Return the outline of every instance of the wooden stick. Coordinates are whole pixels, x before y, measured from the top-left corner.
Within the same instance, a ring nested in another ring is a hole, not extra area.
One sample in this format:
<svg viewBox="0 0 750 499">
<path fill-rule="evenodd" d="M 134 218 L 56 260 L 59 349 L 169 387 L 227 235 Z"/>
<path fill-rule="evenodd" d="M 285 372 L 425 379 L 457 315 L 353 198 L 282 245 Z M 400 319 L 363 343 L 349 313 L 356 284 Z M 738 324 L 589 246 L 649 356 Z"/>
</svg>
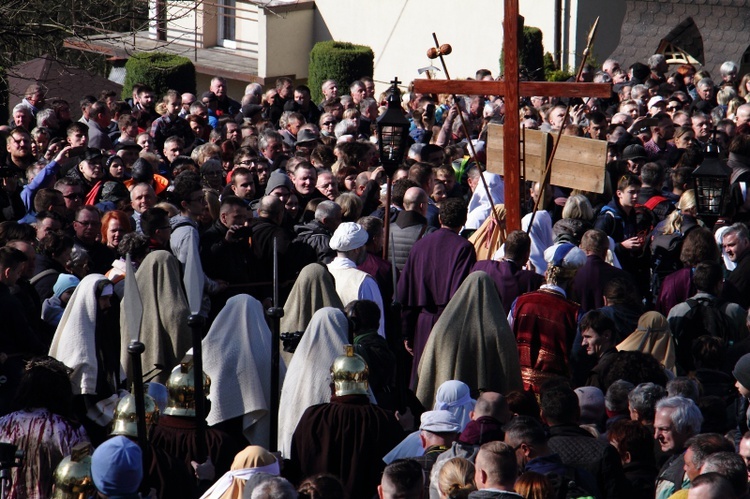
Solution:
<svg viewBox="0 0 750 499">
<path fill-rule="evenodd" d="M 563 119 L 563 124 L 558 131 L 553 147 L 552 151 L 547 161 L 542 178 L 542 182 L 540 190 L 540 194 L 535 201 L 529 225 L 526 232 L 529 234 L 533 225 L 534 218 L 539 206 L 540 201 L 544 196 L 542 195 L 550 181 L 552 164 L 565 127 L 570 111 L 570 101 L 569 99 Z M 576 82 L 580 78 L 587 61 L 599 21 L 599 17 L 597 17 L 589 33 L 586 47 L 582 55 L 582 59 L 576 74 Z"/>
<path fill-rule="evenodd" d="M 477 157 L 475 149 L 470 136 L 469 131 L 464 118 L 463 113 L 458 105 L 456 94 L 451 94 L 455 103 L 458 108 L 458 114 L 462 128 L 466 137 L 468 146 L 470 151 L 470 155 L 474 161 L 480 173 L 480 178 L 485 189 L 491 206 L 491 212 L 497 223 L 501 225 L 501 221 L 495 209 L 495 204 L 494 202 L 486 180 L 483 175 L 483 171 L 482 166 Z M 447 78 L 445 79 L 450 80 L 450 76 L 441 51 L 439 50 L 440 46 L 436 35 L 433 31 L 432 35 L 435 43 L 435 46 L 438 50 L 440 60 Z"/>
</svg>

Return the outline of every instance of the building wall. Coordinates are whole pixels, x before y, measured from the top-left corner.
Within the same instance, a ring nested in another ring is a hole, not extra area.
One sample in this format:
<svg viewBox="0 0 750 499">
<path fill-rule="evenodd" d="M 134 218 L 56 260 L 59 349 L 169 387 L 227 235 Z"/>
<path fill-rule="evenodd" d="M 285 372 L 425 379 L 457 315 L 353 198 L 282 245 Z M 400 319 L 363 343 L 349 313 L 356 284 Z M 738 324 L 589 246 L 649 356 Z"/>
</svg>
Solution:
<svg viewBox="0 0 750 499">
<path fill-rule="evenodd" d="M 265 9 L 261 9 L 258 15 L 258 37 L 260 49 L 258 55 L 259 77 L 290 75 L 296 75 L 296 79 L 305 79 L 308 75 L 309 53 L 313 45 L 314 10 L 312 3 L 309 8 L 280 12 L 276 12 Z"/>
<path fill-rule="evenodd" d="M 375 2 L 328 0 L 316 0 L 316 10 L 314 39 L 318 41 L 334 39 L 367 45 L 375 52 L 375 79 L 380 92 L 395 75 L 404 82 L 420 77 L 417 69 L 431 65 L 440 66 L 439 60 L 432 61 L 426 57 L 426 50 L 434 44 L 431 33 L 435 32 L 440 42 L 452 44 L 453 53 L 445 59 L 451 78 L 472 77 L 478 68 L 490 69 L 494 76 L 498 74 L 503 35 L 502 24 L 504 10 L 502 1 L 468 0 L 458 3 L 453 0 L 430 0 L 428 10 L 423 2 L 410 2 L 402 0 L 379 0 Z M 619 39 L 619 28 L 625 13 L 625 0 L 607 0 L 605 9 L 601 0 L 561 0 L 563 8 L 563 61 L 574 68 L 584 47 L 589 28 L 597 15 L 602 16 L 593 52 L 600 64 L 616 46 Z M 538 27 L 543 30 L 545 51 L 554 52 L 555 0 L 520 0 L 519 8 L 527 26 Z M 438 79 L 445 76 L 438 73 Z"/>
</svg>

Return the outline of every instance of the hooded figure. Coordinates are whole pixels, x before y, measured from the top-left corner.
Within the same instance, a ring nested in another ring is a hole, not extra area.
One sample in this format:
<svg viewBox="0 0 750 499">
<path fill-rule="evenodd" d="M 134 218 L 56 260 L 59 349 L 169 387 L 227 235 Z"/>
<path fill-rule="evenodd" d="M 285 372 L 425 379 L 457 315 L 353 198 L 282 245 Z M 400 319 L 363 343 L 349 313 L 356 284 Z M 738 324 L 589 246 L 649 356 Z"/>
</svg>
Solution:
<svg viewBox="0 0 750 499">
<path fill-rule="evenodd" d="M 637 329 L 616 347 L 618 351 L 638 351 L 649 354 L 656 358 L 665 369 L 676 375 L 676 345 L 665 316 L 657 312 L 651 311 L 645 313 L 640 317 Z"/>
<path fill-rule="evenodd" d="M 115 394 L 123 378 L 122 372 L 119 365 L 120 343 L 119 331 L 116 325 L 108 323 L 112 318 L 107 312 L 111 305 L 110 298 L 113 294 L 113 285 L 102 274 L 90 274 L 81 281 L 72 295 L 52 340 L 49 355 L 60 361 L 72 370 L 70 376 L 73 387 L 74 403 L 77 414 L 95 444 L 107 436 L 104 427 L 113 418 L 97 403 Z"/>
<path fill-rule="evenodd" d="M 74 395 L 95 395 L 104 398 L 114 393 L 120 381 L 120 370 L 116 363 L 112 364 L 112 358 L 119 358 L 119 340 L 102 342 L 103 336 L 103 316 L 100 312 L 107 309 L 106 303 L 113 292 L 112 283 L 100 274 L 89 274 L 80 282 L 73 293 L 52 339 L 49 354 L 73 370 L 70 376 Z M 106 331 L 107 335 L 118 332 L 114 329 Z"/>
<path fill-rule="evenodd" d="M 160 250 L 150 253 L 143 261 L 135 275 L 143 306 L 143 315 L 141 323 L 140 341 L 147 347 L 142 356 L 142 363 L 145 374 L 157 366 L 162 370 L 153 380 L 165 384 L 172 370 L 182 359 L 192 344 L 191 330 L 187 323 L 190 312 L 181 277 L 179 261 L 167 251 Z M 127 348 L 130 338 L 123 337 L 120 360 L 128 379 L 132 380 L 132 368 Z M 121 319 L 121 330 L 126 330 L 124 309 Z"/>
<path fill-rule="evenodd" d="M 485 389 L 504 393 L 522 388 L 518 354 L 515 339 L 506 319 L 506 315 L 492 279 L 484 272 L 478 271 L 470 274 L 459 288 L 435 325 L 425 347 L 420 363 L 416 395 L 425 407 L 433 400 L 438 386 L 446 380 L 461 380 L 473 390 Z"/>
<path fill-rule="evenodd" d="M 338 309 L 326 307 L 315 312 L 306 330 L 289 365 L 282 389 L 279 406 L 284 409 L 279 412 L 278 433 L 278 447 L 285 459 L 290 456 L 292 436 L 301 416 L 308 407 L 318 404 L 329 402 L 331 397 L 330 382 L 330 366 L 343 350 L 343 346 L 347 343 L 348 322 L 344 313 Z"/>
<path fill-rule="evenodd" d="M 242 294 L 230 298 L 215 320 L 202 342 L 203 350 L 203 369 L 212 381 L 210 398 L 211 409 L 207 417 L 207 423 L 212 426 L 233 418 L 242 418 L 242 433 L 248 441 L 266 447 L 270 447 L 270 419 L 268 415 L 270 408 L 271 363 L 272 334 L 266 322 L 263 307 L 255 298 Z M 279 380 L 283 382 L 286 367 L 282 362 L 279 367 Z"/>
<path fill-rule="evenodd" d="M 280 474 L 279 464 L 275 456 L 261 446 L 251 444 L 236 455 L 229 472 L 225 473 L 212 487 L 208 489 L 201 499 L 243 499 L 244 491 L 247 480 L 251 477 L 262 473 L 276 476 Z"/>
<path fill-rule="evenodd" d="M 284 306 L 284 315 L 281 320 L 281 333 L 297 333 L 302 334 L 306 329 L 314 314 L 323 307 L 332 307 L 343 311 L 344 307 L 336 291 L 334 279 L 323 265 L 316 263 L 305 266 L 297 278 Z M 291 355 L 283 356 L 287 361 L 291 360 Z"/>
<path fill-rule="evenodd" d="M 465 225 L 465 229 L 473 230 L 477 229 L 481 226 L 491 213 L 491 206 L 489 196 L 481 179 L 478 179 L 478 184 L 470 199 L 468 207 L 468 216 Z M 504 204 L 504 182 L 502 176 L 487 172 L 483 172 L 492 200 L 496 204 Z"/>
</svg>

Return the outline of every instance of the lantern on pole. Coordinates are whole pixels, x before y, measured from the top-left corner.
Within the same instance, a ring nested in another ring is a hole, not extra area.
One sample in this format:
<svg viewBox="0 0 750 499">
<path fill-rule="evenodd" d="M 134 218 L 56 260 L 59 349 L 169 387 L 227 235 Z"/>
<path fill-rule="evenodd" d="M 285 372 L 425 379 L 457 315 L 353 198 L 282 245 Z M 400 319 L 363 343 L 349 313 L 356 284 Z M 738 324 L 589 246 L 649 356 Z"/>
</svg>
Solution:
<svg viewBox="0 0 750 499">
<path fill-rule="evenodd" d="M 386 198 L 386 203 L 384 221 L 384 235 L 383 258 L 387 260 L 388 251 L 392 176 L 401 163 L 405 153 L 410 122 L 405 116 L 401 103 L 401 93 L 398 87 L 399 82 L 396 76 L 392 82 L 387 101 L 387 109 L 377 120 L 377 133 L 380 157 L 380 161 L 387 175 Z"/>
<path fill-rule="evenodd" d="M 697 216 L 710 219 L 713 224 L 723 213 L 729 193 L 729 182 L 731 169 L 725 165 L 720 157 L 717 144 L 711 140 L 706 148 L 703 161 L 692 173 L 695 186 Z"/>
</svg>

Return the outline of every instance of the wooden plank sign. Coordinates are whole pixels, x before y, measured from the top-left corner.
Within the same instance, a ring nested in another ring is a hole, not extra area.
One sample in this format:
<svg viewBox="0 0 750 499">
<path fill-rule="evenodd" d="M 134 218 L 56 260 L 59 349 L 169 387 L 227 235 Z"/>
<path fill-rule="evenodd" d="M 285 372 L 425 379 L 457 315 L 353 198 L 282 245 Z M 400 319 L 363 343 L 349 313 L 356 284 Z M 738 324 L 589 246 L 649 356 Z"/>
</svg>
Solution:
<svg viewBox="0 0 750 499">
<path fill-rule="evenodd" d="M 550 183 L 553 185 L 600 193 L 604 192 L 607 142 L 594 139 L 563 135 L 552 163 Z M 522 155 L 525 159 L 525 180 L 530 181 L 541 181 L 548 156 L 551 152 L 555 134 L 534 130 L 526 130 Z M 487 170 L 496 174 L 504 175 L 504 130 L 502 125 L 489 124 L 487 150 Z"/>
</svg>

